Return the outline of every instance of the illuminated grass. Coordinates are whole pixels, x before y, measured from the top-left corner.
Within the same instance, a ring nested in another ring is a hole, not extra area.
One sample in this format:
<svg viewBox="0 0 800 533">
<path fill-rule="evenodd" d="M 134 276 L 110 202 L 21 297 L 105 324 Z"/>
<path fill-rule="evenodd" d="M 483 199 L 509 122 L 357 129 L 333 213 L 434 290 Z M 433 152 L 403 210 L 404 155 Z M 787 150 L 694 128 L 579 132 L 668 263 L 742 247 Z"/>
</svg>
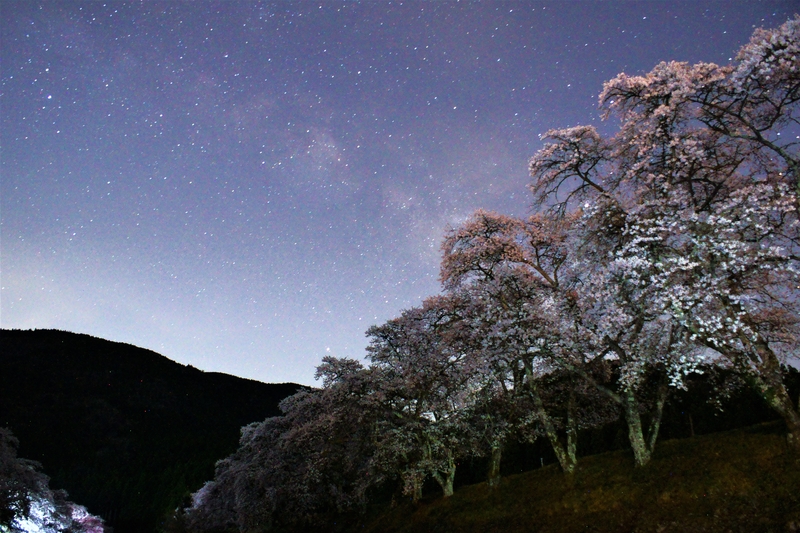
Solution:
<svg viewBox="0 0 800 533">
<path fill-rule="evenodd" d="M 624 531 L 689 532 L 783 532 L 800 531 L 800 459 L 791 454 L 782 435 L 782 423 L 767 423 L 749 428 L 686 439 L 664 441 L 658 444 L 653 461 L 644 469 L 635 469 L 630 452 L 612 452 L 580 459 L 578 471 L 570 479 L 561 473 L 556 465 L 506 478 L 495 492 L 490 492 L 485 483 L 463 487 L 452 498 L 425 501 L 418 506 L 402 505 L 353 530 L 375 532 L 585 532 L 620 532 Z"/>
</svg>

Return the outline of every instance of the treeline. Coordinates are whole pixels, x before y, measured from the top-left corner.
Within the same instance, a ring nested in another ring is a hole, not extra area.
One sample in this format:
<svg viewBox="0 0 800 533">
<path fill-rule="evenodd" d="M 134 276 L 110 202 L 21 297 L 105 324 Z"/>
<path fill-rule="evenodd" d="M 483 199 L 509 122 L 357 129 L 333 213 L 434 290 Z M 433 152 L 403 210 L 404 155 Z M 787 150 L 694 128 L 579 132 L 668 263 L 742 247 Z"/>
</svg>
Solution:
<svg viewBox="0 0 800 533">
<path fill-rule="evenodd" d="M 547 132 L 547 145 L 530 160 L 535 215 L 523 220 L 481 210 L 445 236 L 441 272 L 443 293 L 368 331 L 367 368 L 357 360 L 326 358 L 316 371 L 323 388 L 300 393 L 282 402 L 283 415 L 243 429 L 239 451 L 217 464 L 215 478 L 200 490 L 181 519 L 191 531 L 254 531 L 331 526 L 337 514 L 366 507 L 371 492 L 396 482 L 407 497 L 418 501 L 426 480 L 435 480 L 445 497 L 452 494 L 458 462 L 471 457 L 487 457 L 489 486 L 498 482 L 504 447 L 512 440 L 546 439 L 567 476 L 578 468 L 578 433 L 622 419 L 636 466 L 647 466 L 656 446 L 669 393 L 685 388 L 688 376 L 703 371 L 722 377 L 711 396 L 724 398 L 737 382 L 748 386 L 785 422 L 788 442 L 800 454 L 800 407 L 787 386 L 785 362 L 798 356 L 800 289 L 800 156 L 796 134 L 800 96 L 800 16 L 773 30 L 757 30 L 732 65 L 662 63 L 645 76 L 620 75 L 606 83 L 599 99 L 604 118 L 619 120 L 619 131 L 609 138 L 586 126 Z"/>
</svg>

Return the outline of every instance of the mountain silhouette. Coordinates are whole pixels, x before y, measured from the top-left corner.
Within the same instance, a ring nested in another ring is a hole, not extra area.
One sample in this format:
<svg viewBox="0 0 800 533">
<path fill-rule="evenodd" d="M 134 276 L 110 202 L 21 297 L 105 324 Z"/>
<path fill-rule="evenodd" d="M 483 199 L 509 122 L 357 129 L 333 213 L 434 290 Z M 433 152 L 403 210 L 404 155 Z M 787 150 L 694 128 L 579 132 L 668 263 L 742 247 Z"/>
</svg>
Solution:
<svg viewBox="0 0 800 533">
<path fill-rule="evenodd" d="M 54 330 L 0 330 L 0 427 L 10 428 L 20 441 L 19 456 L 41 462 L 53 488 L 65 489 L 72 499 L 104 518 L 116 533 L 157 531 L 175 508 L 186 503 L 189 494 L 213 477 L 214 463 L 236 450 L 241 426 L 279 414 L 278 403 L 302 387 L 296 384 L 267 384 L 220 373 L 206 372 L 174 362 L 150 350 L 86 335 Z"/>
</svg>

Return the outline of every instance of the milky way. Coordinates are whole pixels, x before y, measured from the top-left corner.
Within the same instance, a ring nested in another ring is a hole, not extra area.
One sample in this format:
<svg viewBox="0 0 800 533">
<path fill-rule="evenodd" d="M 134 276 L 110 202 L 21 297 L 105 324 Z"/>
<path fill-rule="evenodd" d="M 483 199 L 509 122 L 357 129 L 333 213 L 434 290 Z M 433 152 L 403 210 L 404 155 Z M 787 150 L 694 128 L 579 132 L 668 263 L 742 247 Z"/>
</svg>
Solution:
<svg viewBox="0 0 800 533">
<path fill-rule="evenodd" d="M 595 103 L 603 82 L 620 72 L 645 73 L 662 60 L 728 63 L 756 27 L 776 27 L 800 10 L 797 2 L 313 2 L 5 2 L 1 4 L 2 44 L 2 212 L 0 325 L 5 328 L 58 328 L 148 347 L 182 363 L 265 381 L 313 384 L 314 369 L 325 354 L 362 358 L 367 328 L 393 317 L 438 291 L 439 243 L 444 231 L 481 207 L 519 216 L 529 213 L 527 161 L 541 146 L 539 135 L 552 128 L 600 122 Z"/>
</svg>

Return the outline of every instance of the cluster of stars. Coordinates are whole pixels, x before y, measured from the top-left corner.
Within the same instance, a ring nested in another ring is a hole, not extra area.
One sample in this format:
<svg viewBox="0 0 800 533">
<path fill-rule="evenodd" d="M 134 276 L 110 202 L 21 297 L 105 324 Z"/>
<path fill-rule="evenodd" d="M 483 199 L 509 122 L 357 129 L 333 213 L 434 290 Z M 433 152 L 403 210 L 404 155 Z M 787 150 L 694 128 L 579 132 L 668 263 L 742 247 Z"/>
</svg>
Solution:
<svg viewBox="0 0 800 533">
<path fill-rule="evenodd" d="M 3 4 L 1 56 L 2 142 L 2 281 L 0 325 L 6 328 L 61 328 L 140 345 L 205 370 L 223 371 L 264 381 L 313 383 L 314 369 L 324 354 L 361 358 L 368 326 L 387 320 L 438 290 L 438 245 L 445 230 L 479 207 L 522 216 L 528 211 L 526 162 L 541 145 L 538 135 L 550 128 L 596 121 L 596 97 L 605 81 L 624 69 L 642 73 L 664 59 L 723 62 L 751 35 L 753 25 L 776 26 L 791 15 L 791 3 L 655 3 L 625 4 L 542 2 L 464 3 L 450 2 L 360 3 L 342 2 L 255 4 L 84 2 L 44 3 L 11 1 Z"/>
</svg>

